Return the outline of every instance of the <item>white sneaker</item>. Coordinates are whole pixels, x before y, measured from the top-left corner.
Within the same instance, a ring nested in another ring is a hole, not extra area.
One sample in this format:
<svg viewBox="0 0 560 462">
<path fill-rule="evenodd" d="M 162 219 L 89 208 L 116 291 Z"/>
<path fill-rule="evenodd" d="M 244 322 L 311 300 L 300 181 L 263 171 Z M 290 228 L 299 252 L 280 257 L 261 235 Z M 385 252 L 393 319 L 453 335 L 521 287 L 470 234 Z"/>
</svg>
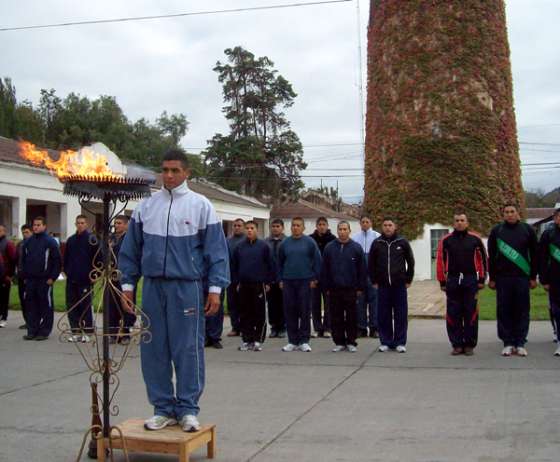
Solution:
<svg viewBox="0 0 560 462">
<path fill-rule="evenodd" d="M 67 338 L 67 340 L 68 343 L 75 343 L 80 342 L 80 336 L 74 335 L 71 336 Z"/>
<path fill-rule="evenodd" d="M 560 356 L 560 346 L 558 346 L 554 353 L 554 356 Z"/>
<path fill-rule="evenodd" d="M 523 347 L 518 347 L 516 351 L 516 354 L 519 356 L 526 357 L 528 355 L 528 351 Z"/>
<path fill-rule="evenodd" d="M 318 338 L 318 333 L 315 331 L 313 331 L 310 335 L 311 338 Z"/>
<path fill-rule="evenodd" d="M 332 350 L 332 352 L 340 352 L 345 350 L 347 348 L 343 345 L 336 345 Z"/>
<path fill-rule="evenodd" d="M 347 348 L 350 353 L 354 353 L 357 352 L 357 347 L 353 345 L 348 345 Z"/>
<path fill-rule="evenodd" d="M 89 343 L 90 341 L 90 337 L 87 335 L 83 335 L 82 337 L 81 335 L 80 341 L 83 343 Z"/>
<path fill-rule="evenodd" d="M 2 328 L 6 327 L 7 323 L 7 321 L 5 320 L 1 320 L 0 323 L 0 328 Z"/>
<path fill-rule="evenodd" d="M 299 346 L 299 350 L 303 352 L 311 352 L 312 350 L 312 349 L 308 343 L 304 343 Z"/>
<path fill-rule="evenodd" d="M 262 344 L 259 342 L 254 342 L 252 350 L 255 351 L 262 351 Z"/>
<path fill-rule="evenodd" d="M 504 347 L 501 353 L 502 356 L 507 357 L 511 356 L 513 354 L 514 348 L 511 346 L 507 346 L 505 347 Z"/>
<path fill-rule="evenodd" d="M 177 421 L 173 418 L 158 415 L 154 415 L 154 416 L 144 421 L 144 425 L 145 429 L 154 431 L 156 430 L 160 430 L 168 426 L 176 425 Z"/>
<path fill-rule="evenodd" d="M 288 344 L 283 347 L 282 346 L 282 351 L 287 352 L 292 352 L 296 350 L 297 350 L 298 347 L 296 345 L 289 343 Z"/>
<path fill-rule="evenodd" d="M 238 348 L 239 351 L 249 351 L 251 349 L 251 345 L 249 343 L 245 342 L 243 342 Z"/>
<path fill-rule="evenodd" d="M 399 353 L 406 353 L 407 350 L 405 346 L 403 345 L 399 345 L 396 347 L 396 351 Z"/>
<path fill-rule="evenodd" d="M 180 424 L 184 432 L 195 432 L 200 430 L 200 424 L 196 416 L 192 415 L 186 415 L 180 420 Z"/>
<path fill-rule="evenodd" d="M 383 344 L 379 346 L 378 349 L 379 352 L 386 352 L 390 349 L 389 348 L 387 345 L 383 345 Z"/>
<path fill-rule="evenodd" d="M 324 338 L 332 338 L 332 336 L 331 332 L 327 331 L 325 331 L 324 334 Z"/>
</svg>

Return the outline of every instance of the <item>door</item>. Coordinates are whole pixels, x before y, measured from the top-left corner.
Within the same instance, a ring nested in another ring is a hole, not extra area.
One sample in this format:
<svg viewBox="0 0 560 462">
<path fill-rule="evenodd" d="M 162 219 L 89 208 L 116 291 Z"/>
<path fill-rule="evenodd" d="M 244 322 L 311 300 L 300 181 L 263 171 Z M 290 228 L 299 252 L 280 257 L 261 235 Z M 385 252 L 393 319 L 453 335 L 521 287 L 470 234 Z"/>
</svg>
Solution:
<svg viewBox="0 0 560 462">
<path fill-rule="evenodd" d="M 445 229 L 430 229 L 431 253 L 431 279 L 436 279 L 436 261 L 438 244 L 442 237 L 449 233 L 449 231 L 446 227 Z"/>
</svg>

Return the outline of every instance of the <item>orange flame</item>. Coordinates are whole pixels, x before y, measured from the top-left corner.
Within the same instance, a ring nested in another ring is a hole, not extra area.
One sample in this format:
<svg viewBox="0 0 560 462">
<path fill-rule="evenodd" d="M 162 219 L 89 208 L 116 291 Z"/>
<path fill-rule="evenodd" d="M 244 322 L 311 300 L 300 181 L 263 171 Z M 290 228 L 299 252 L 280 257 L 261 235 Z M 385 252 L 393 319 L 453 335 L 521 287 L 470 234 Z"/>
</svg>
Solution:
<svg viewBox="0 0 560 462">
<path fill-rule="evenodd" d="M 71 150 L 59 151 L 59 159 L 55 160 L 51 158 L 47 150 L 37 148 L 34 144 L 24 141 L 18 142 L 20 156 L 35 166 L 41 167 L 45 167 L 60 179 L 66 178 L 72 176 L 83 176 L 92 178 L 98 180 L 115 177 L 121 177 L 122 175 L 114 173 L 108 166 L 108 160 L 104 155 L 91 151 L 75 151 Z"/>
</svg>

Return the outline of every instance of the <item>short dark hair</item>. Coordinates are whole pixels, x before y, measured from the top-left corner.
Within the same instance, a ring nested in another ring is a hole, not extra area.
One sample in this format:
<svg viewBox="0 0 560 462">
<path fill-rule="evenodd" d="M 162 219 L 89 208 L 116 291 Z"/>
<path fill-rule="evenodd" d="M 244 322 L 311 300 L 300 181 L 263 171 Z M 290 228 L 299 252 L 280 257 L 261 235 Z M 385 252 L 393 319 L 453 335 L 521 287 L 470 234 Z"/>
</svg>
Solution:
<svg viewBox="0 0 560 462">
<path fill-rule="evenodd" d="M 337 225 L 337 230 L 339 226 L 343 225 L 347 225 L 349 230 L 351 230 L 351 227 L 349 222 L 345 220 L 340 220 L 342 221 L 339 221 Z"/>
<path fill-rule="evenodd" d="M 384 218 L 383 216 L 382 222 L 389 221 L 390 221 L 396 224 L 396 222 L 394 218 L 390 216 L 385 216 Z"/>
<path fill-rule="evenodd" d="M 244 220 L 241 218 L 235 218 L 237 219 L 233 220 L 233 223 L 240 222 L 244 224 L 245 224 L 245 220 Z"/>
<path fill-rule="evenodd" d="M 29 224 L 25 224 L 20 227 L 21 232 L 23 232 L 25 230 L 30 230 L 31 232 L 32 228 Z"/>
<path fill-rule="evenodd" d="M 128 215 L 122 214 L 115 217 L 115 220 L 121 220 L 127 222 L 129 222 L 130 218 Z"/>
<path fill-rule="evenodd" d="M 253 225 L 254 226 L 258 229 L 258 223 L 256 221 L 252 220 L 249 220 L 245 222 L 245 226 L 249 225 Z"/>
<path fill-rule="evenodd" d="M 276 218 L 271 221 L 271 225 L 278 224 L 284 227 L 284 222 L 283 220 L 279 218 Z"/>
<path fill-rule="evenodd" d="M 45 217 L 41 216 L 36 216 L 38 217 L 33 218 L 32 222 L 39 221 L 41 221 L 43 225 L 47 225 L 47 221 L 46 221 Z"/>
<path fill-rule="evenodd" d="M 468 218 L 467 214 L 464 210 L 458 209 L 456 211 L 455 209 L 453 216 L 456 217 L 454 216 L 464 215 Z"/>
<path fill-rule="evenodd" d="M 519 209 L 517 204 L 513 202 L 506 202 L 502 207 L 502 213 L 507 207 L 511 207 L 515 208 L 516 211 L 520 210 Z"/>
<path fill-rule="evenodd" d="M 371 221 L 372 221 L 371 217 L 367 214 L 362 214 L 360 217 L 360 222 L 365 218 Z"/>
<path fill-rule="evenodd" d="M 316 225 L 317 225 L 322 222 L 326 223 L 328 226 L 328 221 L 326 217 L 322 216 L 321 216 L 316 219 Z"/>
<path fill-rule="evenodd" d="M 162 162 L 169 161 L 180 161 L 182 165 L 183 169 L 189 169 L 190 165 L 188 158 L 185 152 L 182 149 L 177 148 L 173 149 L 166 151 L 163 157 Z"/>
<path fill-rule="evenodd" d="M 555 216 L 560 215 L 560 207 L 558 208 L 554 211 L 553 216 Z"/>
<path fill-rule="evenodd" d="M 302 222 L 302 224 L 305 224 L 305 222 L 303 218 L 299 216 L 298 216 L 291 218 L 291 223 L 295 223 L 293 222 L 298 221 Z"/>
<path fill-rule="evenodd" d="M 79 219 L 85 219 L 86 221 L 88 220 L 87 216 L 83 214 L 80 214 L 76 216 L 75 220 L 77 221 Z"/>
</svg>

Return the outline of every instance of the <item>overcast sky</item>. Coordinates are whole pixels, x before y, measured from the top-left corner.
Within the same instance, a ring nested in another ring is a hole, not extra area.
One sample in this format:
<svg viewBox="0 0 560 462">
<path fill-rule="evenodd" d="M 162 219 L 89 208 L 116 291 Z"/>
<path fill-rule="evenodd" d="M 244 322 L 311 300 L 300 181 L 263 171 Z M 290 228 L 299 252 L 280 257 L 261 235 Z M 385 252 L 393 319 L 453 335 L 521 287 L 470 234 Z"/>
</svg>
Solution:
<svg viewBox="0 0 560 462">
<path fill-rule="evenodd" d="M 37 104 L 40 88 L 55 88 L 61 97 L 72 91 L 94 98 L 102 94 L 115 96 L 128 117 L 133 120 L 143 117 L 153 120 L 164 111 L 186 114 L 191 125 L 182 145 L 197 153 L 216 132 L 227 133 L 227 125 L 221 113 L 222 102 L 221 87 L 212 69 L 217 60 L 224 60 L 224 48 L 241 45 L 258 56 L 266 55 L 273 60 L 278 71 L 291 82 L 299 96 L 287 114 L 292 126 L 302 141 L 309 166 L 302 174 L 308 186 L 318 185 L 321 180 L 312 176 L 323 176 L 323 185 L 338 186 L 342 195 L 349 200 L 357 200 L 363 189 L 361 150 L 361 117 L 359 88 L 358 3 L 352 2 L 262 11 L 176 18 L 172 19 L 5 32 L 0 32 L 1 76 L 11 77 L 16 85 L 19 100 L 28 99 Z M 560 162 L 560 54 L 557 49 L 560 34 L 557 22 L 560 17 L 560 0 L 506 0 L 514 84 L 514 93 L 522 163 Z M 305 2 L 310 0 L 173 0 L 97 1 L 89 2 L 35 0 L 3 0 L 0 27 L 224 9 Z M 522 169 L 525 188 L 549 190 L 560 185 L 560 168 L 527 166 Z M 363 63 L 365 58 L 369 0 L 359 0 Z"/>
</svg>

